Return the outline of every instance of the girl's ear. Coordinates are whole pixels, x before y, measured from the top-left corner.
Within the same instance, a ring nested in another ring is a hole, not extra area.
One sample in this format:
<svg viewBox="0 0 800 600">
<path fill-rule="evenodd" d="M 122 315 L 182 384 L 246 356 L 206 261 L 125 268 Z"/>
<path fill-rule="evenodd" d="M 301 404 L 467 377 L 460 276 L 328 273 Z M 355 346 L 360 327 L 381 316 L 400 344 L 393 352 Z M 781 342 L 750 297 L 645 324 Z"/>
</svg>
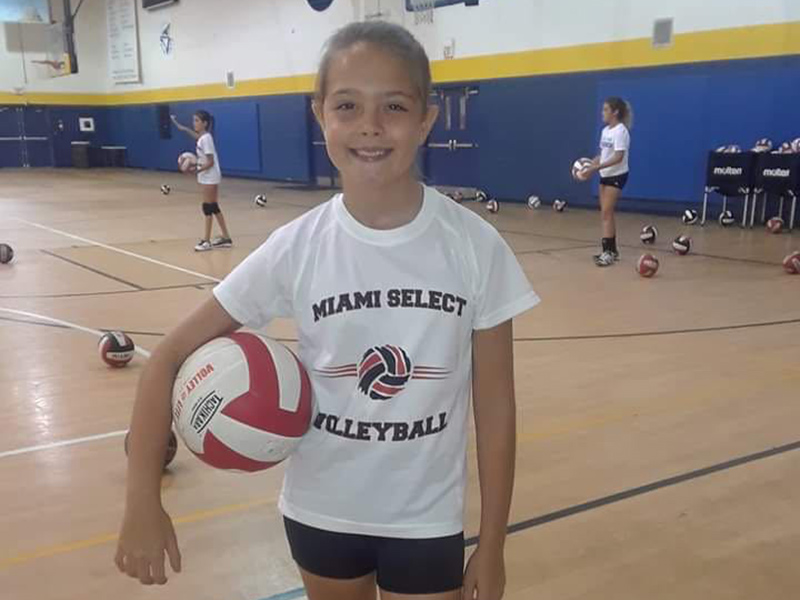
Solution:
<svg viewBox="0 0 800 600">
<path fill-rule="evenodd" d="M 419 142 L 420 145 L 424 144 L 430 133 L 439 115 L 439 106 L 435 104 L 430 104 L 427 108 L 425 116 L 422 123 Z"/>
</svg>

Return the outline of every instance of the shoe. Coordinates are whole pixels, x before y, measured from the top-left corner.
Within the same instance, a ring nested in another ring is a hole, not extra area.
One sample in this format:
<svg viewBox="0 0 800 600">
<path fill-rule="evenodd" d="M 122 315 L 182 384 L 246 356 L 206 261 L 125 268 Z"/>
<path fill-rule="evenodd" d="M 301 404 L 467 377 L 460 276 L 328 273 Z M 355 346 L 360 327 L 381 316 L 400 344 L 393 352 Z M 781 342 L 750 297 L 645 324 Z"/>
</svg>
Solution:
<svg viewBox="0 0 800 600">
<path fill-rule="evenodd" d="M 595 264 L 599 267 L 605 267 L 613 265 L 618 259 L 613 252 L 605 251 L 600 254 L 594 256 Z"/>
<path fill-rule="evenodd" d="M 619 252 L 615 251 L 611 253 L 612 254 L 616 263 L 620 261 L 620 256 Z"/>
<path fill-rule="evenodd" d="M 232 247 L 232 239 L 223 237 L 214 237 L 210 242 L 211 246 L 215 248 L 227 248 Z"/>
<path fill-rule="evenodd" d="M 202 240 L 193 248 L 197 252 L 202 252 L 212 250 L 213 246 L 211 244 L 208 240 Z"/>
</svg>

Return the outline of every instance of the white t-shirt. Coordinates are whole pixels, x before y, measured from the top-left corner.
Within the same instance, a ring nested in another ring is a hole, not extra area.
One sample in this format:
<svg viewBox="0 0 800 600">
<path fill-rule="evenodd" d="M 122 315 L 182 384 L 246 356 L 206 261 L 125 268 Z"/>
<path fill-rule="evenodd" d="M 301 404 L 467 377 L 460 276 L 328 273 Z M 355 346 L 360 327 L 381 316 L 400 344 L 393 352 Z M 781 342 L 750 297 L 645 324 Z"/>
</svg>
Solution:
<svg viewBox="0 0 800 600">
<path fill-rule="evenodd" d="M 213 155 L 214 159 L 214 165 L 209 169 L 197 174 L 197 179 L 200 184 L 219 184 L 221 181 L 221 171 L 219 157 L 216 151 L 213 136 L 209 133 L 204 133 L 197 139 L 196 148 L 196 152 L 198 159 L 198 164 L 201 168 L 208 163 L 207 155 Z"/>
<path fill-rule="evenodd" d="M 510 248 L 489 223 L 431 188 L 425 188 L 422 208 L 412 222 L 393 230 L 375 230 L 362 225 L 348 212 L 341 194 L 277 230 L 213 290 L 218 301 L 235 320 L 257 330 L 276 317 L 295 317 L 299 334 L 299 355 L 311 378 L 318 413 L 310 429 L 288 463 L 279 507 L 285 516 L 313 527 L 338 532 L 401 538 L 428 538 L 454 535 L 462 531 L 473 330 L 492 328 L 536 305 L 539 301 Z"/>
<path fill-rule="evenodd" d="M 613 177 L 628 173 L 629 169 L 630 134 L 627 128 L 622 122 L 613 127 L 607 126 L 602 130 L 600 149 L 601 147 L 601 164 L 611 159 L 616 151 L 620 151 L 624 152 L 623 160 L 619 164 L 600 170 L 601 178 Z"/>
</svg>

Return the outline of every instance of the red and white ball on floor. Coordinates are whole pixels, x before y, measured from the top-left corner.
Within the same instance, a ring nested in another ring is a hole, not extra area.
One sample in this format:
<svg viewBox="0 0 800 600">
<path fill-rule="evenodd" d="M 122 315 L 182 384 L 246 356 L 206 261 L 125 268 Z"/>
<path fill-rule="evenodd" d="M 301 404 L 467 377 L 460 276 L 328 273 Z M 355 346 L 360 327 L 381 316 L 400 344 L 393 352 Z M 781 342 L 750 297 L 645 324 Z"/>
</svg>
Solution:
<svg viewBox="0 0 800 600">
<path fill-rule="evenodd" d="M 784 226 L 784 222 L 782 218 L 778 217 L 773 217 L 768 220 L 766 224 L 766 228 L 768 232 L 774 234 L 779 234 L 783 232 Z"/>
<path fill-rule="evenodd" d="M 644 254 L 637 260 L 636 269 L 640 276 L 647 278 L 651 278 L 658 272 L 660 264 L 657 258 L 650 254 Z"/>
<path fill-rule="evenodd" d="M 103 362 L 112 367 L 119 368 L 124 367 L 133 359 L 135 352 L 135 344 L 124 332 L 114 331 L 103 334 L 98 343 L 98 351 Z"/>
<path fill-rule="evenodd" d="M 783 263 L 784 270 L 789 274 L 795 275 L 800 274 L 800 251 L 796 251 L 789 255 L 784 258 Z"/>
<path fill-rule="evenodd" d="M 265 470 L 286 459 L 295 448 L 310 426 L 313 410 L 312 390 L 307 372 L 296 356 L 286 347 L 276 341 L 251 333 L 235 333 L 209 341 L 188 357 L 179 371 L 174 384 L 172 399 L 174 424 L 178 434 L 189 449 L 204 462 L 219 469 L 249 472 Z"/>
</svg>

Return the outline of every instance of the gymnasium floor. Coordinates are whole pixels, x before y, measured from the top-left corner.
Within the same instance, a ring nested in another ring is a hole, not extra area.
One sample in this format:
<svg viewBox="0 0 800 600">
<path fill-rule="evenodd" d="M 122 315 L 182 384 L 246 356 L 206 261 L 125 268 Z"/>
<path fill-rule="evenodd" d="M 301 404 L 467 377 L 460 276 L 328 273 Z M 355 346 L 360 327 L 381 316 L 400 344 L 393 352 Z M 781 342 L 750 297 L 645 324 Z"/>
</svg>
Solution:
<svg viewBox="0 0 800 600">
<path fill-rule="evenodd" d="M 593 266 L 597 213 L 574 210 L 562 214 L 503 204 L 499 215 L 488 215 L 515 250 L 544 303 L 515 322 L 516 371 L 520 432 L 517 485 L 511 517 L 515 532 L 507 543 L 508 600 L 784 599 L 797 597 L 800 581 L 796 558 L 800 552 L 800 407 L 799 403 L 800 278 L 783 274 L 781 257 L 800 247 L 798 235 L 769 236 L 761 230 L 691 228 L 696 253 L 681 259 L 664 250 L 682 227 L 677 219 L 621 215 L 622 264 L 604 271 Z M 93 334 L 16 313 L 0 311 L 0 382 L 3 416 L 0 426 L 0 597 L 4 600 L 116 599 L 247 600 L 303 598 L 275 506 L 281 478 L 280 468 L 255 477 L 215 472 L 181 449 L 163 484 L 165 503 L 176 521 L 185 569 L 164 588 L 144 588 L 117 573 L 111 561 L 123 506 L 125 465 L 122 442 L 143 358 L 116 372 L 100 363 Z M 202 221 L 192 180 L 175 175 L 130 171 L 2 171 L 0 239 L 16 248 L 16 262 L 0 269 L 0 308 L 35 313 L 91 329 L 125 329 L 145 350 L 209 293 L 210 287 L 280 225 L 327 198 L 330 192 L 294 190 L 254 181 L 225 180 L 222 198 L 237 247 L 198 255 L 192 251 Z M 655 280 L 640 279 L 632 268 L 641 251 L 637 232 L 645 222 L 655 222 L 662 233 L 656 251 L 663 264 Z M 478 528 L 477 481 L 471 474 L 467 534 Z M 290 322 L 275 322 L 268 332 L 289 342 L 295 335 Z M 250 198 L 263 191 L 270 197 L 266 209 L 254 209 Z M 165 198 L 157 188 L 166 181 L 174 190 Z"/>
</svg>

